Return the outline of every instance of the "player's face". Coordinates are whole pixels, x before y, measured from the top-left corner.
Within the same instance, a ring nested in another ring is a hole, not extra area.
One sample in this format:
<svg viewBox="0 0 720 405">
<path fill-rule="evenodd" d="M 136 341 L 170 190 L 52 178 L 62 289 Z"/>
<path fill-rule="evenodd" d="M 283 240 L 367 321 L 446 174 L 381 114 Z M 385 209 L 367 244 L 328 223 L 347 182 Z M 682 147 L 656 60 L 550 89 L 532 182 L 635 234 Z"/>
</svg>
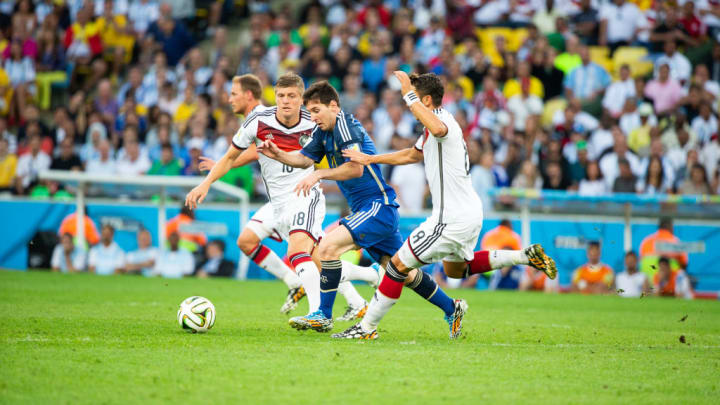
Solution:
<svg viewBox="0 0 720 405">
<path fill-rule="evenodd" d="M 326 131 L 332 130 L 334 125 L 334 120 L 336 113 L 333 112 L 330 106 L 323 104 L 318 101 L 309 101 L 306 106 L 311 115 L 311 120 L 316 123 L 321 130 Z"/>
<path fill-rule="evenodd" d="M 247 102 L 246 98 L 239 83 L 233 83 L 231 88 L 231 92 L 228 98 L 228 101 L 231 106 L 233 113 L 238 114 L 242 113 L 245 109 Z"/>
<path fill-rule="evenodd" d="M 300 108 L 302 104 L 302 92 L 300 88 L 296 87 L 276 87 L 275 90 L 276 102 L 279 114 L 282 116 L 289 118 L 299 115 Z"/>
</svg>

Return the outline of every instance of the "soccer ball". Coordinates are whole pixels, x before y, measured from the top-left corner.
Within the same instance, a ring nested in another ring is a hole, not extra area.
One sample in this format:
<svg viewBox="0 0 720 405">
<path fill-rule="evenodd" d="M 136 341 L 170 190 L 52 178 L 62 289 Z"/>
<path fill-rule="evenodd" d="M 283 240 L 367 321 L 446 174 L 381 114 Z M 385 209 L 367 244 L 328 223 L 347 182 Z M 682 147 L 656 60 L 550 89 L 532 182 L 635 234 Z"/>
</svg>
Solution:
<svg viewBox="0 0 720 405">
<path fill-rule="evenodd" d="M 180 326 L 194 333 L 196 332 L 203 333 L 208 331 L 214 325 L 215 319 L 215 307 L 208 299 L 198 296 L 192 296 L 182 301 L 177 314 L 177 319 Z"/>
</svg>

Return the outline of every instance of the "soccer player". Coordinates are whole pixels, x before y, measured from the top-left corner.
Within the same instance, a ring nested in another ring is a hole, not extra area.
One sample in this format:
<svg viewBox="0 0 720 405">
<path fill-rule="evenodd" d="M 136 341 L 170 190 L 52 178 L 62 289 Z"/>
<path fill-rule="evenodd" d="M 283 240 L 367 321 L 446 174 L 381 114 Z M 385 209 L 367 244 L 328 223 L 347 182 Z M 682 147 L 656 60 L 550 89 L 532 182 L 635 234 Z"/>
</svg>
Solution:
<svg viewBox="0 0 720 405">
<path fill-rule="evenodd" d="M 288 240 L 276 229 L 277 224 L 274 205 L 272 201 L 262 206 L 253 216 L 237 240 L 238 247 L 259 266 L 285 282 L 289 289 L 286 299 L 281 309 L 281 313 L 288 313 L 294 309 L 305 294 L 300 278 L 271 250 L 261 243 L 263 239 L 272 238 L 279 241 Z M 283 125 L 279 118 L 273 118 L 273 112 L 278 108 L 266 108 L 260 102 L 262 85 L 259 79 L 253 75 L 246 74 L 234 77 L 229 101 L 235 114 L 243 114 L 246 118 L 233 142 L 245 131 L 251 134 L 254 130 L 259 138 L 264 130 L 272 137 L 271 126 Z M 286 104 L 290 106 L 288 115 L 292 117 L 302 116 L 297 124 L 298 128 L 312 126 L 308 121 L 308 113 L 300 110 L 301 93 L 304 88 L 299 77 L 295 75 L 285 75 L 276 87 L 276 95 L 285 95 L 295 89 L 295 94 L 283 97 L 282 102 L 278 97 L 278 102 L 281 107 Z M 289 176 L 293 171 L 291 167 L 275 167 L 277 173 L 272 175 L 272 169 L 268 169 L 274 182 L 266 181 L 268 186 L 277 184 L 278 187 L 268 188 L 269 195 L 277 194 L 276 199 L 281 197 L 288 201 L 295 199 L 294 189 L 297 176 L 287 180 L 276 180 L 277 176 Z M 353 319 L 362 317 L 368 306 L 349 281 L 343 281 L 341 291 L 352 308 L 351 313 L 346 315 Z M 375 269 L 358 266 L 343 261 L 343 274 L 345 280 L 363 280 L 375 286 L 379 280 Z M 236 147 L 229 150 L 238 155 L 230 166 L 238 167 L 251 163 L 259 159 L 255 143 L 248 143 L 247 148 L 240 154 L 235 153 Z M 206 158 L 201 162 L 201 169 L 212 171 L 218 163 Z M 317 223 L 321 225 L 324 214 L 324 204 L 314 210 L 322 210 L 322 216 L 318 216 Z M 303 228 L 289 230 L 290 233 L 307 231 Z M 301 223 L 305 213 L 298 213 L 298 222 Z M 289 247 L 288 253 L 292 258 L 292 251 Z M 299 138 L 306 135 L 307 129 Z"/>
<path fill-rule="evenodd" d="M 344 150 L 343 155 L 355 162 L 365 165 L 385 164 L 400 165 L 424 161 L 426 175 L 430 187 L 433 207 L 432 215 L 413 232 L 387 265 L 385 273 L 362 321 L 343 332 L 331 336 L 337 338 L 375 339 L 377 335 L 377 326 L 382 318 L 399 298 L 409 272 L 424 265 L 442 260 L 446 276 L 453 278 L 462 278 L 494 269 L 523 264 L 532 266 L 545 272 L 553 280 L 557 271 L 554 261 L 546 255 L 540 245 L 533 245 L 523 250 L 499 250 L 474 252 L 482 225 L 483 218 L 482 203 L 472 186 L 468 153 L 461 128 L 452 115 L 441 107 L 444 90 L 443 84 L 435 74 L 414 75 L 410 77 L 404 72 L 396 70 L 395 75 L 400 82 L 404 100 L 413 114 L 425 127 L 423 135 L 419 137 L 414 147 L 383 155 L 369 155 L 356 150 Z M 468 305 L 463 302 L 456 309 L 450 329 L 450 338 L 457 338 L 461 332 L 461 321 Z"/>
<path fill-rule="evenodd" d="M 297 329 L 312 329 L 323 332 L 333 329 L 332 309 L 339 281 L 342 277 L 340 255 L 351 249 L 364 248 L 379 264 L 384 265 L 392 254 L 399 249 L 403 241 L 398 229 L 398 206 L 394 190 L 386 184 L 377 165 L 364 166 L 344 158 L 342 150 L 352 149 L 375 155 L 375 146 L 361 124 L 351 115 L 341 110 L 337 91 L 324 80 L 311 85 L 303 96 L 303 101 L 317 127 L 313 132 L 312 139 L 299 153 L 290 153 L 269 139 L 257 148 L 261 153 L 291 167 L 308 168 L 326 158 L 330 168 L 310 172 L 295 188 L 301 197 L 312 192 L 320 180 L 335 180 L 350 206 L 352 214 L 339 221 L 342 225 L 329 232 L 320 242 L 317 249 L 321 264 L 322 275 L 320 283 L 321 303 L 319 310 L 290 320 L 290 325 Z M 466 305 L 462 300 L 454 301 L 441 290 L 430 276 L 420 271 L 412 271 L 407 278 L 406 284 L 421 296 L 442 309 L 450 325 L 457 320 L 454 315 L 459 307 Z"/>
</svg>

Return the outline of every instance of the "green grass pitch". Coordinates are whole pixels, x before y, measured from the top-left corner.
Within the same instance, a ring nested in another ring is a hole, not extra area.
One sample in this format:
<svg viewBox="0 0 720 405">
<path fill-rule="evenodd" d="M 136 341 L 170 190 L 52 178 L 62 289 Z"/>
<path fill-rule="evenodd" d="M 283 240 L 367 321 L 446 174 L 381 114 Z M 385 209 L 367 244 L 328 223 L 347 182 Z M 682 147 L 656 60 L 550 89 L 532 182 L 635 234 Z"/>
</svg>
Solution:
<svg viewBox="0 0 720 405">
<path fill-rule="evenodd" d="M 632 300 L 610 297 L 457 291 L 451 293 L 468 300 L 470 308 L 464 323 L 464 337 L 451 342 L 440 311 L 407 290 L 380 326 L 380 339 L 374 342 L 334 341 L 326 334 L 293 331 L 279 311 L 286 289 L 280 282 L 184 279 L 174 280 L 0 271 L 0 311 L 3 315 L 0 330 L 0 403 L 244 403 L 311 403 L 416 404 L 519 403 L 628 403 L 717 403 L 720 393 L 720 302 L 645 298 Z M 217 323 L 208 334 L 191 334 L 178 327 L 176 313 L 180 301 L 191 295 L 204 295 L 217 306 Z M 345 304 L 340 296 L 334 312 L 340 314 Z M 372 291 L 363 285 L 359 291 L 368 298 Z M 337 323 L 334 330 L 342 330 L 352 323 Z M 306 310 L 305 300 L 295 313 Z"/>
</svg>

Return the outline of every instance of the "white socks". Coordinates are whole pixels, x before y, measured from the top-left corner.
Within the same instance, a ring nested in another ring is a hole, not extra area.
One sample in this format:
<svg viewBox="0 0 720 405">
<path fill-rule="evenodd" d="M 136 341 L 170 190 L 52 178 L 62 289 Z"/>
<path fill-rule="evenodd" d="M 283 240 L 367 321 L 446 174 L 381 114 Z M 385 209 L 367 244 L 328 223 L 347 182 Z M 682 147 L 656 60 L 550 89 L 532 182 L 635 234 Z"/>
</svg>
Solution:
<svg viewBox="0 0 720 405">
<path fill-rule="evenodd" d="M 343 295 L 349 305 L 355 308 L 364 306 L 366 302 L 364 298 L 359 294 L 351 282 L 347 281 L 343 282 L 341 281 L 338 287 L 338 292 Z"/>
<path fill-rule="evenodd" d="M 517 265 L 527 265 L 529 261 L 523 250 L 491 250 L 489 253 L 489 261 L 490 265 L 493 269 L 497 269 Z"/>
<path fill-rule="evenodd" d="M 297 265 L 295 268 L 297 275 L 301 281 L 307 296 L 309 308 L 309 313 L 317 311 L 320 305 L 320 273 L 313 261 L 307 261 Z"/>
<path fill-rule="evenodd" d="M 379 281 L 379 276 L 377 271 L 371 267 L 362 267 L 342 260 L 342 268 L 341 283 L 347 281 L 358 280 L 367 282 L 374 288 L 376 288 Z"/>
<path fill-rule="evenodd" d="M 384 316 L 398 300 L 389 298 L 384 295 L 377 289 L 368 307 L 368 309 L 360 324 L 364 332 L 368 333 L 376 329 L 380 321 Z"/>
</svg>

